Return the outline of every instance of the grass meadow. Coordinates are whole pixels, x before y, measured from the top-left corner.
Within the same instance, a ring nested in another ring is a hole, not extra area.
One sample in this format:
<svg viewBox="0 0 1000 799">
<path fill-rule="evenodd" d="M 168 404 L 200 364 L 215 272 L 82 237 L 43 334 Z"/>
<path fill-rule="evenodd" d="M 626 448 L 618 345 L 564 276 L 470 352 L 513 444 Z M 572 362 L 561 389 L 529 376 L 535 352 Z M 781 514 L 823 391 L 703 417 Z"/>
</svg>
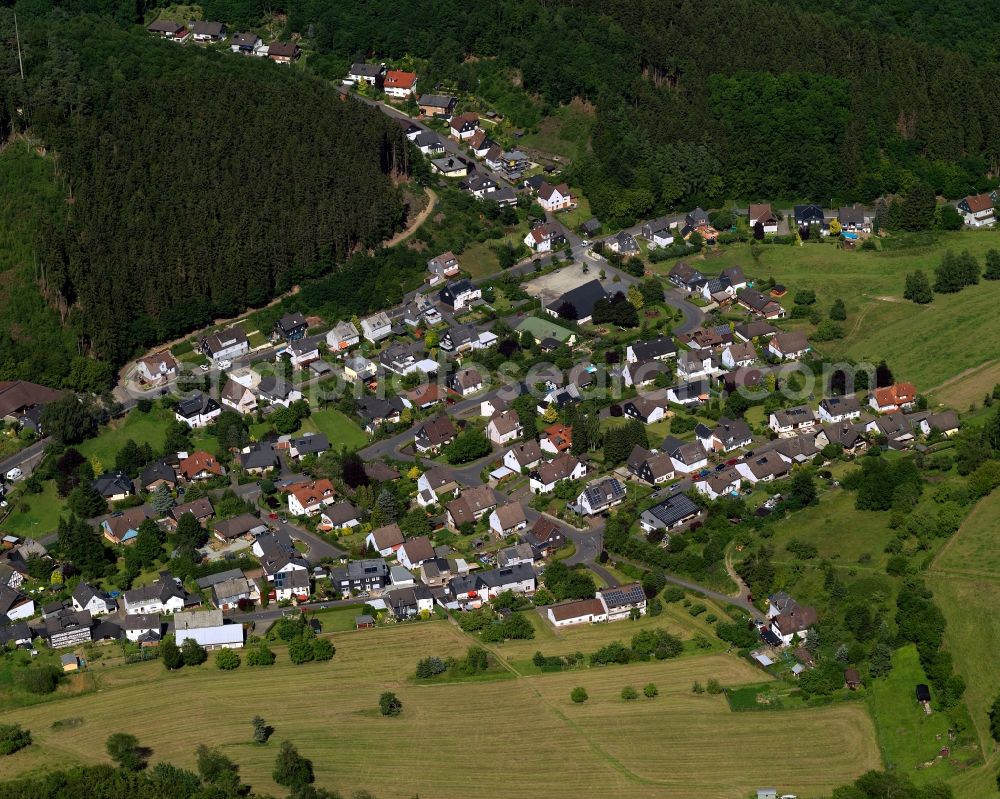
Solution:
<svg viewBox="0 0 1000 799">
<path fill-rule="evenodd" d="M 952 295 L 936 295 L 930 305 L 918 306 L 902 298 L 906 273 L 921 269 L 931 277 L 946 250 L 969 251 L 982 263 L 986 250 L 1000 247 L 1000 231 L 986 230 L 938 234 L 932 244 L 874 252 L 838 250 L 830 243 L 806 243 L 802 247 L 766 245 L 756 261 L 747 245 L 733 245 L 707 255 L 684 259 L 711 275 L 732 264 L 740 264 L 750 276 L 771 277 L 789 287 L 789 305 L 796 288 L 815 289 L 818 306 L 825 312 L 836 298 L 843 299 L 848 313 L 844 339 L 820 345 L 823 356 L 865 359 L 875 362 L 885 358 L 900 379 L 912 380 L 921 391 L 929 391 L 966 372 L 996 360 L 995 340 L 1000 333 L 1000 316 L 995 312 L 1000 299 L 1000 282 L 985 281 Z M 655 266 L 656 271 L 666 274 L 674 263 L 669 261 Z M 950 384 L 953 393 L 959 389 L 955 382 Z"/>
<path fill-rule="evenodd" d="M 240 764 L 242 777 L 261 792 L 282 793 L 270 778 L 279 743 L 288 738 L 315 764 L 317 784 L 345 793 L 367 788 L 382 799 L 408 799 L 417 793 L 444 799 L 468 797 L 471 774 L 484 795 L 542 795 L 556 799 L 593 795 L 648 797 L 679 795 L 741 799 L 759 785 L 776 783 L 801 795 L 825 794 L 880 762 L 873 727 L 860 702 L 826 708 L 768 713 L 766 732 L 759 714 L 731 713 L 724 696 L 693 695 L 691 683 L 714 677 L 727 686 L 761 682 L 761 672 L 733 656 L 717 653 L 664 661 L 498 680 L 415 684 L 411 678 L 416 661 L 428 655 L 459 656 L 473 641 L 447 622 L 332 633 L 337 652 L 332 662 L 292 666 L 281 647 L 275 667 L 221 672 L 210 664 L 167 674 L 158 662 L 119 667 L 94 664 L 97 691 L 0 713 L 0 724 L 15 720 L 31 730 L 36 744 L 5 760 L 5 777 L 44 771 L 51 763 L 105 761 L 104 740 L 112 731 L 132 732 L 154 752 L 151 758 L 193 768 L 195 747 L 202 742 L 215 745 Z M 380 692 L 394 690 L 405 706 L 401 717 L 382 719 L 375 710 Z M 277 729 L 269 745 L 252 744 L 250 719 L 258 713 Z M 619 694 L 625 684 L 640 688 L 651 681 L 659 687 L 659 697 L 624 703 Z M 605 641 L 632 634 L 625 622 L 596 629 Z M 591 696 L 585 705 L 573 705 L 568 693 L 581 684 Z M 774 750 L 797 752 L 795 758 L 770 758 Z"/>
<path fill-rule="evenodd" d="M 1000 760 L 1000 750 L 989 734 L 988 710 L 1000 690 L 1000 662 L 996 659 L 1000 648 L 1000 619 L 996 616 L 1000 603 L 1000 556 L 997 545 L 1000 526 L 1000 494 L 994 493 L 979 503 L 956 534 L 940 552 L 928 570 L 927 581 L 934 593 L 936 602 L 946 616 L 945 646 L 953 656 L 957 672 L 965 678 L 967 685 L 965 698 L 988 766 L 955 777 L 952 783 L 958 799 L 969 799 L 989 795 L 996 790 L 995 777 Z"/>
</svg>

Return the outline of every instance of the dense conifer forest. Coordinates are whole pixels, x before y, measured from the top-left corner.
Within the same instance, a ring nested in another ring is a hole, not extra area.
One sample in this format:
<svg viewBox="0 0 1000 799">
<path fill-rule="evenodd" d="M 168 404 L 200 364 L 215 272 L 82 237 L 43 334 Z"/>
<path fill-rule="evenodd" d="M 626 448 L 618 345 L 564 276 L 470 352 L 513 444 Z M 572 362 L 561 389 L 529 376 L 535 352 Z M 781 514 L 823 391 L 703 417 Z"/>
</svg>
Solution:
<svg viewBox="0 0 1000 799">
<path fill-rule="evenodd" d="M 139 31 L 127 32 L 91 15 L 63 21 L 55 16 L 23 25 L 26 84 L 5 63 L 2 123 L 5 132 L 24 130 L 56 155 L 57 171 L 68 195 L 67 212 L 49 220 L 39 236 L 36 272 L 44 294 L 78 336 L 81 349 L 117 365 L 142 348 L 263 302 L 303 279 L 328 272 L 357 249 L 374 247 L 404 223 L 405 211 L 394 180 L 409 172 L 410 149 L 399 126 L 376 110 L 344 100 L 324 81 L 269 63 L 160 42 Z"/>
</svg>

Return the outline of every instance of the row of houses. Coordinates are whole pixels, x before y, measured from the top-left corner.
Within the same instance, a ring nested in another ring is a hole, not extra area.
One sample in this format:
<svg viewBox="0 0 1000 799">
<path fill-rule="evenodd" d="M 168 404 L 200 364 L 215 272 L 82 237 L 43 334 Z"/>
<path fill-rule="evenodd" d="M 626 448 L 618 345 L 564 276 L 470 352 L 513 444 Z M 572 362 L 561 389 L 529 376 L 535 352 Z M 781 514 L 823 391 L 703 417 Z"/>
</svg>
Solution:
<svg viewBox="0 0 1000 799">
<path fill-rule="evenodd" d="M 205 20 L 191 21 L 185 24 L 178 21 L 160 18 L 154 21 L 145 28 L 148 32 L 166 40 L 182 44 L 191 41 L 202 44 L 223 43 L 228 37 L 228 30 L 225 23 Z M 301 51 L 295 43 L 277 41 L 266 44 L 253 32 L 238 32 L 233 35 L 230 47 L 232 52 L 255 57 L 266 58 L 278 64 L 289 64 L 299 58 Z"/>
</svg>

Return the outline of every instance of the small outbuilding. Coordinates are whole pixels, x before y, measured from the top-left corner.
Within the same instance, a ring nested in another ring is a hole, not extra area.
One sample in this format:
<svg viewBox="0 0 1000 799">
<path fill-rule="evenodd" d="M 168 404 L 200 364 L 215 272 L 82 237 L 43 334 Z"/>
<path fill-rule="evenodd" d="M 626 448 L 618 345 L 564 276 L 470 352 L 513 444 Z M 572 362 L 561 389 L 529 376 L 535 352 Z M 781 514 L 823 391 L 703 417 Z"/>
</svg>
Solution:
<svg viewBox="0 0 1000 799">
<path fill-rule="evenodd" d="M 61 657 L 61 664 L 64 673 L 75 672 L 79 670 L 80 666 L 79 658 L 74 654 L 66 654 Z"/>
<path fill-rule="evenodd" d="M 861 679 L 859 671 L 853 668 L 845 670 L 844 675 L 845 683 L 850 690 L 852 691 L 856 690 L 861 684 Z"/>
</svg>

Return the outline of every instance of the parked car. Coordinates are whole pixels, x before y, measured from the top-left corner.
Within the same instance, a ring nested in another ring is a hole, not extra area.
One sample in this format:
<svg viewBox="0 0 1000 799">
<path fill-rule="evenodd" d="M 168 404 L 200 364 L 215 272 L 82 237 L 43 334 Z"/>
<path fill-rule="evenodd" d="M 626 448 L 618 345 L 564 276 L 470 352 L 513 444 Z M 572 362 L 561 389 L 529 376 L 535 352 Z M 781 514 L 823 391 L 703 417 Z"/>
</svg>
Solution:
<svg viewBox="0 0 1000 799">
<path fill-rule="evenodd" d="M 10 470 L 6 473 L 6 479 L 9 481 L 14 481 L 20 479 L 23 475 L 23 471 L 19 468 L 15 467 Z"/>
<path fill-rule="evenodd" d="M 232 367 L 232 361 L 227 359 L 223 359 L 218 363 L 219 369 L 226 370 Z"/>
</svg>

